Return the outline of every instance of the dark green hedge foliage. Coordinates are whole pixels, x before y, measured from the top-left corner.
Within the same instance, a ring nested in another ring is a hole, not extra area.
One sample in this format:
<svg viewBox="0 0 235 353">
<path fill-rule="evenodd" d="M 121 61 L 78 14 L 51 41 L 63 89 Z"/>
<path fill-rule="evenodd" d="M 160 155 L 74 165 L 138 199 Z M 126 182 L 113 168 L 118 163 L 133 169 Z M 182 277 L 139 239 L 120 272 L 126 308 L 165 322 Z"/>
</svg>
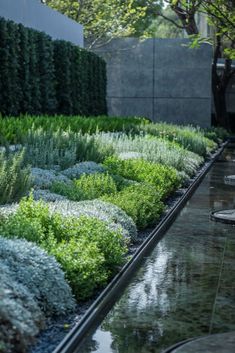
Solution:
<svg viewBox="0 0 235 353">
<path fill-rule="evenodd" d="M 95 54 L 80 48 L 68 42 L 60 40 L 52 40 L 49 36 L 42 32 L 26 28 L 22 25 L 0 18 L 0 112 L 3 116 L 7 116 L 23 114 L 41 114 L 88 115 L 95 115 L 106 114 L 106 71 L 105 62 Z"/>
</svg>

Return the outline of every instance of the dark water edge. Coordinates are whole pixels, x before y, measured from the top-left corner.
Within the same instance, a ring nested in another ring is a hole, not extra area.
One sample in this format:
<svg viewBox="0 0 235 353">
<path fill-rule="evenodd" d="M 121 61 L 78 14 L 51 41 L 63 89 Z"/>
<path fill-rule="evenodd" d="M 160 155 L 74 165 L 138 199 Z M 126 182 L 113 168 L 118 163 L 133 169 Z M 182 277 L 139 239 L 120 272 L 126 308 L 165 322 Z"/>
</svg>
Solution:
<svg viewBox="0 0 235 353">
<path fill-rule="evenodd" d="M 235 200 L 235 187 L 224 184 L 224 176 L 235 174 L 235 149 L 227 148 L 208 174 L 161 241 L 157 245 L 149 257 L 135 275 L 121 297 L 96 330 L 88 336 L 83 345 L 76 352 L 83 353 L 158 353 L 177 342 L 193 337 L 235 330 L 235 227 L 228 225 L 211 221 L 209 217 L 211 210 L 225 208 L 233 208 Z"/>
</svg>

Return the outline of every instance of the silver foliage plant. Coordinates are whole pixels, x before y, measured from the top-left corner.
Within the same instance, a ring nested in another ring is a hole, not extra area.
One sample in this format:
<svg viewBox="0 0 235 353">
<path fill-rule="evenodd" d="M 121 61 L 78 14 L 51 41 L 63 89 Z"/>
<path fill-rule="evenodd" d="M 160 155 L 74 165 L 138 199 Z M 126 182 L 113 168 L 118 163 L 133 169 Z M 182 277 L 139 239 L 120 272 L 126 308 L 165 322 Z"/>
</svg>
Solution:
<svg viewBox="0 0 235 353">
<path fill-rule="evenodd" d="M 37 190 L 33 190 L 32 194 L 35 201 L 42 200 L 46 202 L 53 202 L 57 201 L 66 200 L 66 197 L 55 193 L 50 192 L 50 190 L 44 189 L 46 190 L 39 189 L 35 189 Z"/>
<path fill-rule="evenodd" d="M 64 175 L 51 169 L 50 170 L 38 168 L 31 168 L 32 183 L 35 188 L 43 189 L 47 189 L 50 188 L 53 182 L 58 182 L 71 183 L 70 179 L 68 178 Z"/>
<path fill-rule="evenodd" d="M 0 328 L 1 326 L 0 335 L 0 351 L 10 353 L 22 353 L 26 351 L 27 345 L 33 342 L 34 337 L 39 333 L 39 329 L 44 326 L 44 316 L 33 296 L 25 286 L 17 281 L 12 276 L 11 268 L 7 266 L 4 261 L 0 260 L 0 266 L 1 270 L 0 275 Z M 4 247 L 4 243 L 2 243 L 0 248 Z"/>
<path fill-rule="evenodd" d="M 82 175 L 87 174 L 92 174 L 105 172 L 105 170 L 101 165 L 96 163 L 92 161 L 88 161 L 84 162 L 78 163 L 71 167 L 65 170 L 64 170 L 60 172 L 69 178 L 73 179 L 77 179 L 81 177 Z"/>
<path fill-rule="evenodd" d="M 74 309 L 75 303 L 71 290 L 65 279 L 64 274 L 54 257 L 47 255 L 46 252 L 41 249 L 37 246 L 24 240 L 15 239 L 11 240 L 0 237 L 0 261 L 6 265 L 10 270 L 11 274 L 11 278 L 17 281 L 27 287 L 33 297 L 37 302 L 39 306 L 47 316 L 64 314 Z"/>
<path fill-rule="evenodd" d="M 131 218 L 122 210 L 118 207 L 110 203 L 95 199 L 94 200 L 75 202 L 67 200 L 65 201 L 58 201 L 49 204 L 50 212 L 58 212 L 65 216 L 73 216 L 78 217 L 84 215 L 90 217 L 94 217 L 99 219 L 105 222 L 110 229 L 114 230 L 121 229 L 123 236 L 128 238 L 134 241 L 137 239 L 137 229 L 135 224 Z"/>
<path fill-rule="evenodd" d="M 148 135 L 141 135 L 133 137 L 127 135 L 123 133 L 115 134 L 117 133 L 102 133 L 96 134 L 96 138 L 104 144 L 109 145 L 114 149 L 117 155 L 123 159 L 136 158 L 142 158 L 149 161 L 162 164 L 173 167 L 180 172 L 184 172 L 187 176 L 192 176 L 203 162 L 203 158 L 196 154 L 168 141 Z"/>
</svg>

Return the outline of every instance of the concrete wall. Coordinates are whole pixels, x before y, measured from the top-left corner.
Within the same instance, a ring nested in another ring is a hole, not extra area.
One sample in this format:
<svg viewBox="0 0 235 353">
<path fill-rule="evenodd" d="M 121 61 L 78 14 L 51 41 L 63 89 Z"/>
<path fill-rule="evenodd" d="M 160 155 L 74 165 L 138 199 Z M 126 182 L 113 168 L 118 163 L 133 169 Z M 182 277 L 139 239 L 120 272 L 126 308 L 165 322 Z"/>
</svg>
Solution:
<svg viewBox="0 0 235 353">
<path fill-rule="evenodd" d="M 43 31 L 50 35 L 54 39 L 61 39 L 69 41 L 81 47 L 84 45 L 83 40 L 83 26 L 61 14 L 44 5 L 38 0 L 0 0 L 0 16 L 13 21 L 17 23 L 22 23 L 24 26 L 36 29 L 36 30 Z"/>
<path fill-rule="evenodd" d="M 116 39 L 104 46 L 96 50 L 96 53 L 104 58 L 107 63 L 107 75 L 108 79 L 107 96 L 109 115 L 113 116 L 117 115 L 128 116 L 132 115 L 145 116 L 154 121 L 160 121 L 197 124 L 203 126 L 210 126 L 211 122 L 211 66 L 212 50 L 209 45 L 203 45 L 198 49 L 190 49 L 184 45 L 187 43 L 187 39 L 149 39 L 142 41 L 132 38 Z"/>
</svg>

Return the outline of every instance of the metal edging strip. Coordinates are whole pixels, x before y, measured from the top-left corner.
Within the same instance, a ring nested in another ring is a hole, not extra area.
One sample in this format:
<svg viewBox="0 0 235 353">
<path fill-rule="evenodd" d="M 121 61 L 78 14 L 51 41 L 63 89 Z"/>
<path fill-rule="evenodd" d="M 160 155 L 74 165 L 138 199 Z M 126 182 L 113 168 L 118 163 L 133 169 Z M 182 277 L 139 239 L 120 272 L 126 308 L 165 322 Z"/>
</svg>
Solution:
<svg viewBox="0 0 235 353">
<path fill-rule="evenodd" d="M 180 211 L 197 188 L 216 160 L 224 150 L 229 141 L 225 141 L 215 154 L 212 159 L 202 170 L 184 194 L 168 213 L 160 222 L 138 249 L 130 260 L 123 267 L 120 271 L 107 286 L 91 306 L 78 324 L 74 326 L 71 330 L 54 350 L 52 353 L 72 353 L 80 347 L 78 347 L 90 329 L 96 324 L 96 325 L 100 323 L 103 317 L 102 312 L 107 313 L 116 300 L 118 291 L 124 287 L 128 278 L 132 275 L 137 268 L 140 262 L 143 261 L 145 255 L 152 249 L 153 245 L 156 245 L 170 226 Z M 118 296 L 121 294 L 119 291 Z"/>
</svg>

